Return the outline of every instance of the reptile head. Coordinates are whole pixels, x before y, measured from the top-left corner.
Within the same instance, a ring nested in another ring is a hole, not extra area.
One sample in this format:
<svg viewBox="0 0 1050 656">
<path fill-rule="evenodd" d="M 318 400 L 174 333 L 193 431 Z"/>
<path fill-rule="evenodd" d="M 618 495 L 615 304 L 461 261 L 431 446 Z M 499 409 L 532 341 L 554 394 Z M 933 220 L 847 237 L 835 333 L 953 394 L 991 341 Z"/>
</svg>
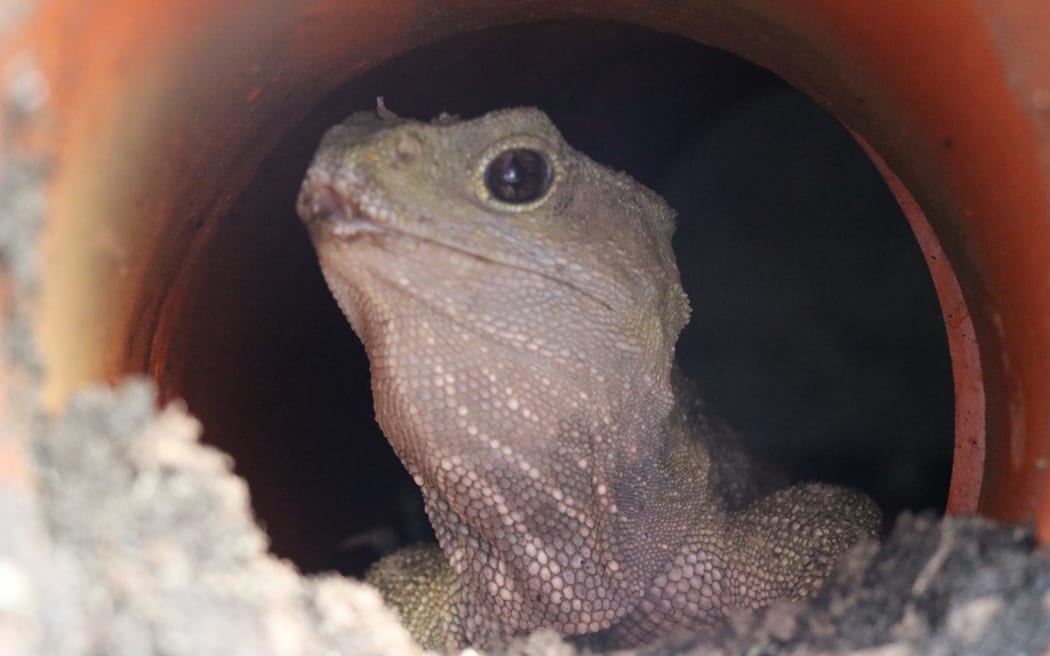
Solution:
<svg viewBox="0 0 1050 656">
<path fill-rule="evenodd" d="M 545 115 L 535 108 L 497 111 L 470 122 L 443 116 L 430 124 L 404 120 L 387 112 L 355 114 L 326 134 L 305 179 L 297 208 L 309 229 L 336 298 L 342 302 L 344 288 L 368 277 L 395 282 L 411 273 L 405 263 L 391 257 L 372 267 L 369 260 L 344 256 L 351 251 L 377 250 L 394 241 L 442 246 L 447 253 L 438 261 L 421 261 L 422 280 L 455 274 L 449 262 L 459 254 L 541 277 L 577 298 L 582 310 L 615 330 L 617 341 L 648 350 L 662 367 L 668 360 L 678 334 L 688 318 L 688 303 L 681 288 L 670 241 L 674 229 L 673 212 L 659 196 L 622 173 L 611 172 L 570 147 Z M 419 283 L 415 295 L 430 295 Z"/>
<path fill-rule="evenodd" d="M 606 170 L 569 146 L 541 111 L 515 108 L 464 122 L 445 117 L 427 125 L 384 113 L 355 115 L 326 134 L 303 185 L 297 208 L 309 231 L 330 289 L 369 353 L 378 421 L 392 445 L 423 490 L 431 520 L 453 568 L 520 630 L 550 625 L 564 634 L 589 633 L 609 626 L 633 606 L 660 563 L 637 562 L 625 508 L 637 508 L 637 486 L 623 482 L 659 455 L 658 426 L 674 404 L 669 378 L 675 340 L 689 314 L 670 244 L 674 215 L 661 198 L 626 175 Z"/>
</svg>

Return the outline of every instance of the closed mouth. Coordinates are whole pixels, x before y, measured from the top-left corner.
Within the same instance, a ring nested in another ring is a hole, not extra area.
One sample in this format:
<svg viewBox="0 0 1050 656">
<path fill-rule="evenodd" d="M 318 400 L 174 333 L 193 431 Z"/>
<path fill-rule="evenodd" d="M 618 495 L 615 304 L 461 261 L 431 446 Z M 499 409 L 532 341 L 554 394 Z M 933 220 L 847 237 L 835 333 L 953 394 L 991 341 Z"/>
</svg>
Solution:
<svg viewBox="0 0 1050 656">
<path fill-rule="evenodd" d="M 566 286 L 591 299 L 607 309 L 612 310 L 612 304 L 589 291 L 569 281 L 537 268 L 480 253 L 466 247 L 392 226 L 389 221 L 364 208 L 359 194 L 341 194 L 328 183 L 304 187 L 299 199 L 298 212 L 311 231 L 323 226 L 324 231 L 335 237 L 350 240 L 365 234 L 403 237 L 427 243 L 463 254 L 492 264 L 516 269 L 546 278 L 558 284 Z"/>
<path fill-rule="evenodd" d="M 324 225 L 332 235 L 343 238 L 351 238 L 364 233 L 383 233 L 388 231 L 356 201 L 355 197 L 342 195 L 329 185 L 319 185 L 304 190 L 299 203 L 299 213 L 308 226 Z"/>
</svg>

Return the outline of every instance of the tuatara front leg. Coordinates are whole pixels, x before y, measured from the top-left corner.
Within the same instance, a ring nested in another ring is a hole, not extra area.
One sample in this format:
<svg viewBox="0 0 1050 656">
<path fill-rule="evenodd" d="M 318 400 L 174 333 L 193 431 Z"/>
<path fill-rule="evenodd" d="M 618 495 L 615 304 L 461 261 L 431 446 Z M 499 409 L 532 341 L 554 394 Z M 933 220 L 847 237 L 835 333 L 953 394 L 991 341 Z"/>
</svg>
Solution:
<svg viewBox="0 0 1050 656">
<path fill-rule="evenodd" d="M 430 646 L 490 645 L 543 626 L 605 648 L 639 644 L 678 630 L 717 625 L 729 609 L 759 607 L 774 599 L 809 595 L 839 555 L 864 536 L 874 536 L 879 516 L 870 499 L 832 486 L 806 485 L 770 493 L 728 432 L 698 413 L 694 393 L 673 372 L 673 346 L 690 313 L 672 253 L 673 213 L 658 196 L 623 174 L 603 168 L 569 146 L 540 111 L 517 108 L 462 122 L 444 117 L 432 124 L 358 113 L 327 133 L 303 184 L 298 209 L 310 232 L 329 288 L 369 353 L 378 423 L 422 492 L 442 552 L 417 548 L 385 558 L 368 575 L 421 641 Z"/>
<path fill-rule="evenodd" d="M 373 564 L 366 575 L 365 581 L 376 587 L 387 604 L 398 612 L 403 624 L 413 637 L 428 648 L 456 651 L 468 644 L 483 646 L 496 645 L 521 632 L 485 605 L 465 584 L 465 580 L 454 571 L 439 546 L 435 544 L 420 544 L 401 549 Z"/>
</svg>

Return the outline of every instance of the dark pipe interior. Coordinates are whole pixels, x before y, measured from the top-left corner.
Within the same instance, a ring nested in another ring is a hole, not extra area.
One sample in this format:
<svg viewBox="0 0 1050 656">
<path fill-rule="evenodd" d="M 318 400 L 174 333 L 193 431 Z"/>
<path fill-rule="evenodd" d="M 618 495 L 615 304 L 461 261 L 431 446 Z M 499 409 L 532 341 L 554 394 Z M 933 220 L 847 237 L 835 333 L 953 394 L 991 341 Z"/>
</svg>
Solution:
<svg viewBox="0 0 1050 656">
<path fill-rule="evenodd" d="M 892 514 L 902 509 L 944 508 L 953 443 L 951 371 L 942 320 L 928 272 L 906 221 L 870 162 L 831 115 L 769 73 L 733 56 L 683 39 L 621 24 L 561 22 L 478 31 L 421 48 L 354 78 L 287 134 L 216 230 L 193 270 L 191 291 L 174 340 L 191 365 L 191 376 L 167 384 L 205 424 L 206 439 L 233 455 L 238 472 L 248 480 L 258 517 L 271 535 L 274 550 L 307 572 L 334 569 L 357 574 L 382 550 L 429 536 L 416 490 L 374 423 L 366 357 L 325 288 L 293 206 L 301 177 L 322 131 L 354 110 L 371 109 L 380 95 L 394 112 L 423 119 L 444 111 L 469 117 L 504 106 L 536 105 L 548 112 L 572 144 L 606 165 L 626 171 L 663 194 L 680 213 L 676 250 L 695 314 L 679 345 L 679 359 L 691 377 L 702 382 L 710 407 L 737 425 L 754 447 L 783 464 L 798 478 L 835 481 L 861 487 Z"/>
</svg>

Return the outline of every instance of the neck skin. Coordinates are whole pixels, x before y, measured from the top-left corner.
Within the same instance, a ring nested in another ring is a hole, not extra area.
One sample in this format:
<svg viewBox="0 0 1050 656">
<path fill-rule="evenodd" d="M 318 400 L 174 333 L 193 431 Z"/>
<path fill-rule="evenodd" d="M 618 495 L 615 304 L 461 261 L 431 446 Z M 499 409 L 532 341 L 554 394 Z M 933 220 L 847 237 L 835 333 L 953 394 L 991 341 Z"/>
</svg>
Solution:
<svg viewBox="0 0 1050 656">
<path fill-rule="evenodd" d="M 667 376 L 646 375 L 625 382 L 588 366 L 581 376 L 564 376 L 556 385 L 552 375 L 514 368 L 514 376 L 503 376 L 495 363 L 482 374 L 492 384 L 489 396 L 456 393 L 454 408 L 430 392 L 425 402 L 402 393 L 386 395 L 395 402 L 376 404 L 384 431 L 423 491 L 429 517 L 446 557 L 482 606 L 495 608 L 499 617 L 510 618 L 515 632 L 550 626 L 566 635 L 592 633 L 611 626 L 634 607 L 653 580 L 668 564 L 699 519 L 682 512 L 707 495 L 707 457 L 687 448 L 681 417 Z M 407 390 L 412 384 L 394 374 L 374 379 L 378 399 L 384 390 Z M 488 346 L 481 361 L 504 362 L 499 349 Z M 461 347 L 456 358 L 472 362 L 471 347 Z M 589 383 L 567 387 L 563 381 L 576 379 Z M 520 356 L 518 349 L 509 349 L 508 356 Z M 396 365 L 389 372 L 406 371 Z"/>
</svg>

